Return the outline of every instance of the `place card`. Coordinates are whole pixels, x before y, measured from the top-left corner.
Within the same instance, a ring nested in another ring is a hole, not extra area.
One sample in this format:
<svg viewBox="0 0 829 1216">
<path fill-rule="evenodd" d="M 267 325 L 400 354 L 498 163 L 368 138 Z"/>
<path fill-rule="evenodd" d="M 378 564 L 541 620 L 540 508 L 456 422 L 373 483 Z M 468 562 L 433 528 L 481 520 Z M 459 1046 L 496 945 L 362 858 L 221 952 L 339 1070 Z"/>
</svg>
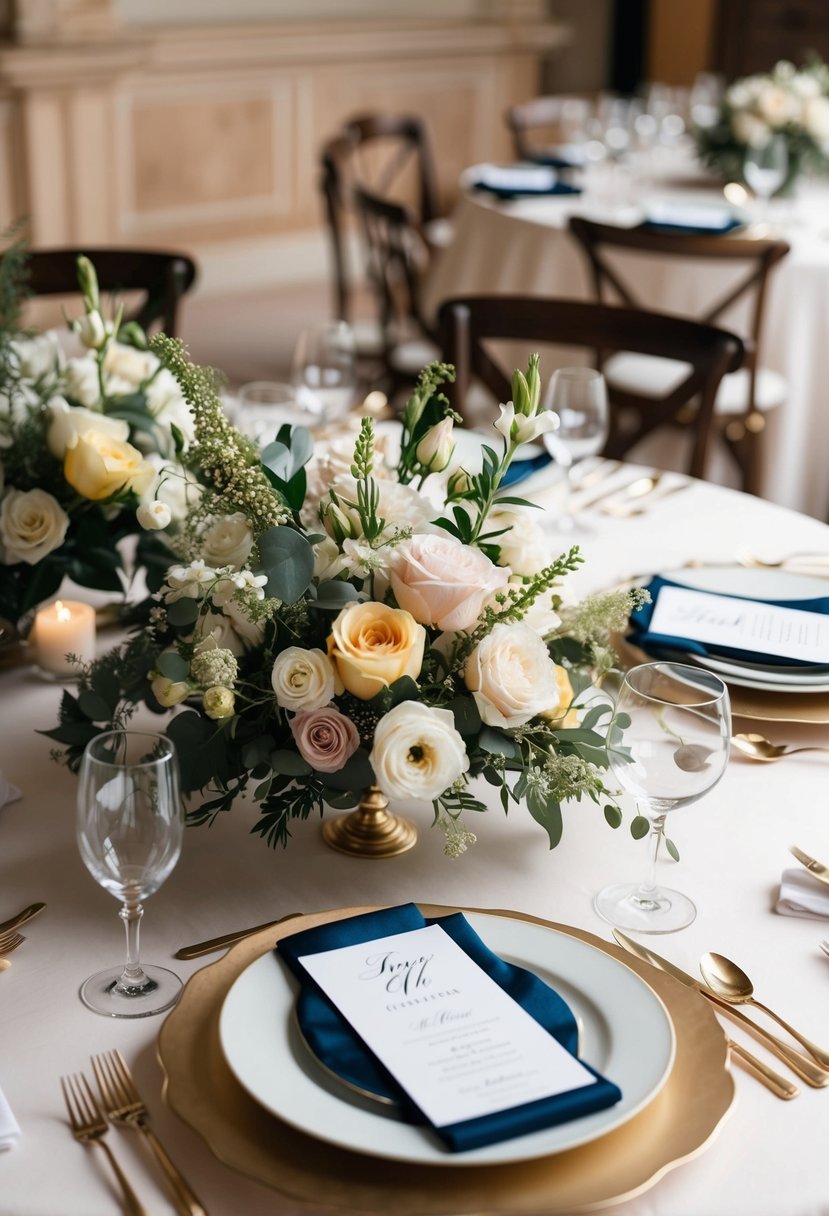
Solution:
<svg viewBox="0 0 829 1216">
<path fill-rule="evenodd" d="M 676 637 L 705 644 L 757 653 L 768 656 L 819 664 L 829 663 L 829 615 L 679 587 L 663 586 L 659 591 L 648 627 L 649 634 Z"/>
<path fill-rule="evenodd" d="M 475 964 L 438 924 L 302 957 L 298 960 L 432 1124 L 438 1128 L 523 1105 L 598 1083 L 596 1077 L 562 1046 Z"/>
</svg>

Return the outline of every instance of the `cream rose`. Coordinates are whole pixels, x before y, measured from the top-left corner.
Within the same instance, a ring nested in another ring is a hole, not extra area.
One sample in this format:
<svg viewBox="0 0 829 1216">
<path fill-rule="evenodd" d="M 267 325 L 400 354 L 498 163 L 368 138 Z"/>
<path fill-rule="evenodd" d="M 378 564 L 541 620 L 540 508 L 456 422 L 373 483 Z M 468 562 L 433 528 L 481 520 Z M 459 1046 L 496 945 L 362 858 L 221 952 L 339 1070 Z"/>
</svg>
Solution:
<svg viewBox="0 0 829 1216">
<path fill-rule="evenodd" d="M 93 353 L 80 358 L 72 358 L 68 360 L 63 379 L 62 387 L 64 392 L 75 401 L 79 402 L 82 407 L 93 407 L 100 399 L 100 388 L 97 361 Z"/>
<path fill-rule="evenodd" d="M 806 102 L 804 109 L 803 124 L 813 139 L 821 144 L 829 138 L 829 99 L 821 96 L 812 98 Z"/>
<path fill-rule="evenodd" d="M 463 739 L 455 727 L 453 714 L 449 710 L 427 706 L 420 702 L 406 701 L 396 706 L 377 723 L 370 760 L 377 782 L 388 797 L 395 798 L 411 798 L 431 801 L 439 796 L 469 769 L 469 760 Z"/>
<path fill-rule="evenodd" d="M 413 537 L 393 550 L 389 573 L 391 586 L 398 604 L 422 624 L 433 625 L 444 631 L 470 630 L 474 626 L 485 603 L 498 591 L 506 588 L 508 576 L 505 571 L 495 566 L 481 550 L 464 544 L 448 534 L 433 534 Z"/>
<path fill-rule="evenodd" d="M 500 547 L 499 565 L 510 568 L 513 573 L 531 577 L 550 564 L 555 556 L 549 530 L 543 527 L 544 514 L 534 508 L 515 505 L 500 506 L 496 504 L 487 516 L 486 531 L 501 531 L 502 535 L 495 537 L 493 543 Z"/>
<path fill-rule="evenodd" d="M 472 652 L 465 667 L 464 678 L 467 686 L 473 694 L 482 719 L 487 725 L 504 728 L 516 728 L 560 702 L 555 666 L 542 639 L 525 622 L 510 624 L 498 623 Z"/>
<path fill-rule="evenodd" d="M 21 561 L 34 566 L 63 543 L 69 524 L 69 517 L 54 497 L 44 490 L 37 488 L 27 491 L 11 489 L 5 496 L 0 507 L 0 540 L 4 548 L 4 562 L 11 565 Z"/>
<path fill-rule="evenodd" d="M 129 426 L 125 420 L 110 417 L 84 407 L 72 407 L 61 397 L 55 397 L 48 404 L 51 420 L 47 432 L 47 442 L 50 452 L 58 459 L 63 459 L 68 447 L 72 445 L 79 436 L 89 431 L 97 431 L 119 442 L 125 442 L 129 436 Z"/>
<path fill-rule="evenodd" d="M 67 448 L 64 460 L 64 476 L 71 486 L 84 497 L 93 501 L 104 500 L 120 490 L 132 490 L 141 497 L 155 477 L 155 470 L 131 444 L 111 438 L 99 430 L 89 430 L 73 439 Z"/>
<path fill-rule="evenodd" d="M 316 710 L 329 703 L 336 692 L 335 670 L 329 658 L 323 651 L 292 646 L 280 653 L 274 662 L 271 678 L 277 703 L 281 708 L 295 712 Z"/>
<path fill-rule="evenodd" d="M 109 346 L 104 357 L 103 366 L 106 376 L 112 378 L 108 386 L 109 392 L 132 392 L 152 376 L 160 366 L 159 361 L 152 352 L 139 350 L 129 345 L 113 341 Z"/>
<path fill-rule="evenodd" d="M 556 704 L 550 706 L 539 715 L 559 727 L 574 727 L 578 725 L 579 719 L 577 710 L 573 705 L 574 694 L 569 674 L 563 666 L 554 663 L 558 699 Z"/>
<path fill-rule="evenodd" d="M 216 518 L 207 528 L 202 536 L 201 551 L 207 564 L 216 568 L 227 567 L 238 569 L 244 566 L 253 546 L 253 533 L 245 516 L 239 512 Z"/>
<path fill-rule="evenodd" d="M 328 642 L 328 652 L 344 687 L 359 699 L 368 700 L 406 674 L 414 679 L 419 675 L 422 664 L 426 635 L 425 630 L 408 611 L 392 608 L 382 603 L 371 601 L 347 605 L 334 620 Z"/>
<path fill-rule="evenodd" d="M 159 704 L 166 708 L 170 708 L 184 701 L 191 692 L 191 686 L 185 681 L 173 681 L 160 674 L 151 680 L 151 686 L 152 692 Z"/>
<path fill-rule="evenodd" d="M 359 747 L 360 740 L 356 725 L 333 706 L 329 705 L 317 710 L 297 714 L 290 722 L 290 728 L 302 758 L 316 770 L 329 773 L 339 771 Z"/>
</svg>

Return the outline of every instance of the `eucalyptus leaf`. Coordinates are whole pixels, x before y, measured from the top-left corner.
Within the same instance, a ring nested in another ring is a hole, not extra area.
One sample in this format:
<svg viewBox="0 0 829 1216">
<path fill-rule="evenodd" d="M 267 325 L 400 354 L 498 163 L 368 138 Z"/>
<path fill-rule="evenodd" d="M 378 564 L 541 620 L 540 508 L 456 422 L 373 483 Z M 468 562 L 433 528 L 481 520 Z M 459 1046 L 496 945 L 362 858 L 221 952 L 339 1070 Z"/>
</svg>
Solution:
<svg viewBox="0 0 829 1216">
<path fill-rule="evenodd" d="M 622 824 L 622 813 L 620 808 L 611 804 L 607 804 L 604 808 L 604 818 L 610 827 L 616 829 Z"/>
<path fill-rule="evenodd" d="M 320 583 L 317 589 L 316 607 L 327 609 L 340 609 L 347 603 L 355 601 L 359 598 L 359 593 L 353 585 L 345 580 L 336 579 L 334 580 L 326 580 Z"/>
<path fill-rule="evenodd" d="M 503 732 L 485 725 L 481 730 L 479 737 L 479 744 L 482 749 L 493 754 L 501 754 L 510 759 L 514 758 L 519 755 L 519 749 L 514 739 Z"/>
<path fill-rule="evenodd" d="M 98 694 L 90 690 L 84 690 L 79 694 L 78 703 L 81 710 L 92 722 L 108 722 L 112 715 L 112 707 Z"/>
<path fill-rule="evenodd" d="M 335 790 L 346 791 L 363 790 L 374 783 L 375 777 L 369 761 L 368 754 L 364 748 L 358 748 L 341 769 L 333 773 L 317 774 L 325 784 Z"/>
<path fill-rule="evenodd" d="M 397 705 L 405 701 L 417 700 L 419 696 L 419 691 L 418 686 L 413 678 L 405 674 L 389 686 L 390 699 L 390 708 L 394 708 Z"/>
<path fill-rule="evenodd" d="M 631 835 L 635 839 L 641 839 L 648 835 L 651 826 L 649 821 L 645 816 L 638 815 L 631 821 L 630 828 Z"/>
<path fill-rule="evenodd" d="M 679 862 L 680 858 L 679 850 L 673 841 L 667 837 L 663 837 L 666 849 L 671 858 L 676 862 Z"/>
<path fill-rule="evenodd" d="M 286 749 L 278 749 L 271 754 L 270 761 L 272 768 L 275 773 L 292 777 L 306 776 L 310 774 L 312 770 L 310 765 L 297 753 Z"/>
<path fill-rule="evenodd" d="M 199 614 L 199 606 L 197 601 L 188 597 L 184 597 L 166 606 L 167 621 L 177 627 L 184 627 L 194 624 Z"/>
<path fill-rule="evenodd" d="M 189 665 L 186 659 L 174 651 L 168 651 L 161 654 L 157 661 L 157 667 L 160 673 L 173 682 L 185 681 L 189 674 Z"/>
<path fill-rule="evenodd" d="M 461 735 L 475 735 L 481 727 L 481 717 L 476 703 L 473 697 L 458 696 L 446 706 L 453 714 L 455 721 L 455 727 Z"/>
<path fill-rule="evenodd" d="M 290 527 L 279 525 L 267 530 L 258 542 L 263 571 L 268 577 L 267 594 L 276 597 L 288 604 L 294 603 L 301 598 L 312 578 L 314 565 L 314 550 L 302 533 Z"/>
<path fill-rule="evenodd" d="M 547 831 L 550 849 L 554 849 L 560 842 L 563 829 L 563 825 L 560 802 L 546 798 L 531 786 L 527 795 L 527 806 L 533 818 Z"/>
</svg>

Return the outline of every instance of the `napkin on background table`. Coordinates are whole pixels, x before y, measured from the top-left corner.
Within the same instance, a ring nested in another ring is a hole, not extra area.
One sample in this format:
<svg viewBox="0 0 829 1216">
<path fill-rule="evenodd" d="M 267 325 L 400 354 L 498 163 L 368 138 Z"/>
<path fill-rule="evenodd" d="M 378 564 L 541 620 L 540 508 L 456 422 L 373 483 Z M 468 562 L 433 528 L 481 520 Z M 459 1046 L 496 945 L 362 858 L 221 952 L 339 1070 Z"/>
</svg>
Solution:
<svg viewBox="0 0 829 1216">
<path fill-rule="evenodd" d="M 14 1116 L 10 1106 L 1 1089 L 0 1090 L 0 1151 L 11 1149 L 22 1132 Z"/>
<path fill-rule="evenodd" d="M 554 169 L 541 165 L 527 165 L 505 166 L 482 164 L 469 171 L 468 182 L 473 189 L 486 191 L 504 199 L 524 197 L 582 194 L 581 188 L 560 181 Z"/>
<path fill-rule="evenodd" d="M 317 1057 L 330 1069 L 359 1088 L 390 1096 L 402 1104 L 410 1122 L 425 1123 L 424 1117 L 303 968 L 300 959 L 302 955 L 318 953 L 438 923 L 470 957 L 573 1055 L 577 1053 L 578 1031 L 574 1017 L 561 996 L 531 972 L 505 962 L 488 949 L 460 913 L 427 921 L 414 904 L 364 914 L 303 931 L 281 939 L 275 949 L 302 984 L 296 1010 L 303 1034 Z M 545 1099 L 434 1129 L 452 1151 L 465 1151 L 578 1118 L 613 1105 L 622 1097 L 619 1088 L 585 1064 L 596 1077 L 596 1084 Z"/>
<path fill-rule="evenodd" d="M 829 919 L 829 886 L 817 879 L 804 868 L 793 868 L 783 871 L 775 910 L 778 914 L 815 919 Z"/>
<path fill-rule="evenodd" d="M 705 644 L 679 637 L 651 633 L 649 627 L 660 590 L 664 587 L 682 587 L 689 590 L 702 590 L 698 587 L 689 587 L 677 580 L 672 580 L 657 576 L 644 587 L 651 594 L 651 602 L 631 614 L 631 631 L 627 638 L 630 642 L 658 658 L 661 650 L 670 651 L 683 650 L 689 653 L 729 658 L 761 664 L 771 662 L 776 666 L 795 668 L 814 665 L 799 660 L 734 648 Z M 829 596 L 806 599 L 787 600 L 783 599 L 762 599 L 750 596 L 735 596 L 729 593 L 729 598 L 745 599 L 754 602 L 829 615 Z M 706 591 L 706 594 L 719 594 Z"/>
</svg>

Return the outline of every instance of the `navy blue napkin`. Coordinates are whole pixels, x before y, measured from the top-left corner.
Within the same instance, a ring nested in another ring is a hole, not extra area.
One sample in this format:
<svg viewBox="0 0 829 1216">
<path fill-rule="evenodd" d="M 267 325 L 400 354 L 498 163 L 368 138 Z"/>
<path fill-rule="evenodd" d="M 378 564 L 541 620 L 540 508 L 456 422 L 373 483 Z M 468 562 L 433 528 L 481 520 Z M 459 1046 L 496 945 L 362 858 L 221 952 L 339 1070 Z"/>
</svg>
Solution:
<svg viewBox="0 0 829 1216">
<path fill-rule="evenodd" d="M 537 197 L 548 197 L 560 195 L 578 195 L 582 193 L 582 189 L 559 180 L 549 186 L 533 188 L 529 187 L 517 188 L 495 185 L 479 180 L 471 181 L 471 187 L 476 190 L 489 193 L 500 199 L 506 200 Z"/>
<path fill-rule="evenodd" d="M 577 1052 L 578 1028 L 566 1002 L 552 989 L 528 970 L 504 962 L 489 950 L 460 913 L 430 921 L 425 919 L 413 903 L 341 920 L 283 938 L 275 948 L 302 984 L 296 1008 L 302 1032 L 316 1056 L 330 1069 L 359 1088 L 394 1099 L 410 1122 L 429 1122 L 302 967 L 301 957 L 438 923 L 474 961 L 573 1055 Z M 463 1151 L 494 1143 L 583 1116 L 615 1104 L 622 1097 L 619 1088 L 586 1065 L 596 1078 L 595 1084 L 493 1114 L 433 1129 L 451 1151 Z"/>
<path fill-rule="evenodd" d="M 696 587 L 688 587 L 679 582 L 656 576 L 646 587 L 651 596 L 651 603 L 645 605 L 632 614 L 629 640 L 641 649 L 656 657 L 673 657 L 672 652 L 680 650 L 693 654 L 735 659 L 760 665 L 772 663 L 776 666 L 797 667 L 810 667 L 816 664 L 760 652 L 701 643 L 680 637 L 653 633 L 649 627 L 660 590 L 664 587 L 682 587 L 689 590 L 701 590 Z M 829 596 L 805 600 L 760 599 L 756 597 L 731 595 L 730 597 L 787 608 L 829 615 Z M 829 665 L 829 654 L 825 661 Z"/>
<path fill-rule="evenodd" d="M 726 235 L 745 226 L 744 222 L 733 217 L 727 223 L 714 226 L 687 225 L 679 223 L 663 223 L 647 220 L 640 225 L 640 229 L 668 235 L 689 235 L 712 236 Z"/>
<path fill-rule="evenodd" d="M 517 485 L 548 466 L 552 462 L 552 458 L 546 450 L 535 456 L 522 460 L 513 460 L 503 477 L 501 483 L 502 487 Z"/>
</svg>

